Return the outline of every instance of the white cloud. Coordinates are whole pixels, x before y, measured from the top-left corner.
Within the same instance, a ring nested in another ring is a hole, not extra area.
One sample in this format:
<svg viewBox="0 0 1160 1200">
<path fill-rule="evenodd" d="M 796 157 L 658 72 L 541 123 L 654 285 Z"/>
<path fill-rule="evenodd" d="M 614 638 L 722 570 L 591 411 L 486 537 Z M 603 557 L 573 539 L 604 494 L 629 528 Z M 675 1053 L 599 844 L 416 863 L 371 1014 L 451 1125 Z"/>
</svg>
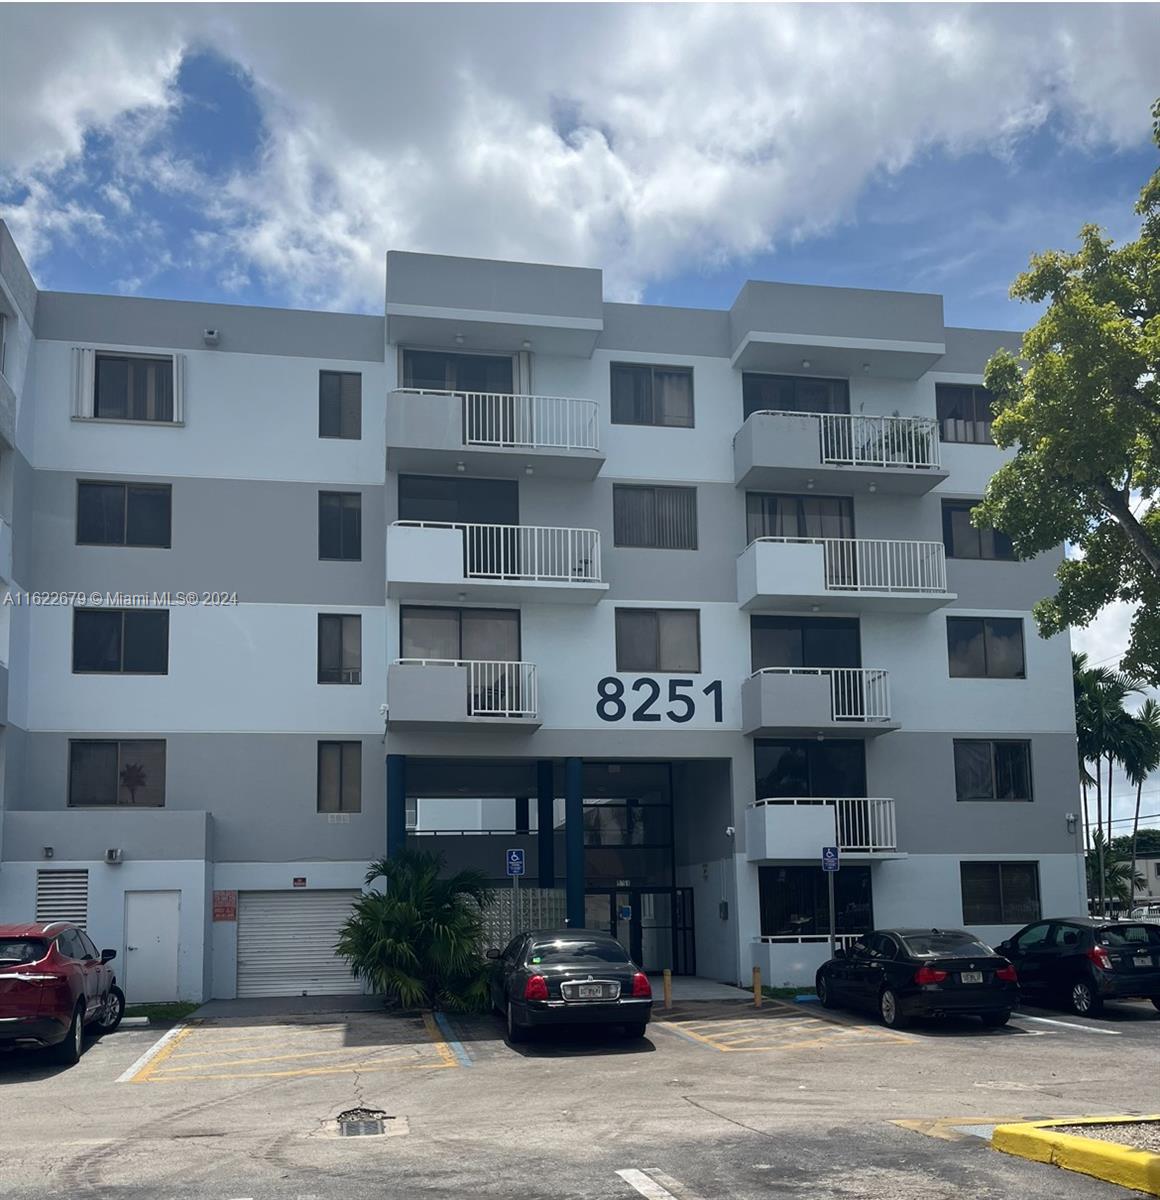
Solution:
<svg viewBox="0 0 1160 1200">
<path fill-rule="evenodd" d="M 1 155 L 14 182 L 42 186 L 31 213 L 17 203 L 13 222 L 24 249 L 34 260 L 60 229 L 76 228 L 84 214 L 47 214 L 44 195 L 59 171 L 78 161 L 91 131 L 121 140 L 126 173 L 141 144 L 126 114 L 167 114 L 177 102 L 172 86 L 183 52 L 207 45 L 242 65 L 258 93 L 268 134 L 260 162 L 217 192 L 188 164 L 154 154 L 149 176 L 198 203 L 216 229 L 222 259 L 270 279 L 298 303 L 360 308 L 380 303 L 384 251 L 390 247 L 602 265 L 610 294 L 633 297 L 652 279 L 754 253 L 845 220 L 865 183 L 935 149 L 1010 153 L 1018 138 L 1054 115 L 1080 144 L 1142 143 L 1160 55 L 1160 25 L 1151 6 L 713 6 L 149 6 L 7 6 L 0 12 L 0 106 L 6 117 Z"/>
</svg>

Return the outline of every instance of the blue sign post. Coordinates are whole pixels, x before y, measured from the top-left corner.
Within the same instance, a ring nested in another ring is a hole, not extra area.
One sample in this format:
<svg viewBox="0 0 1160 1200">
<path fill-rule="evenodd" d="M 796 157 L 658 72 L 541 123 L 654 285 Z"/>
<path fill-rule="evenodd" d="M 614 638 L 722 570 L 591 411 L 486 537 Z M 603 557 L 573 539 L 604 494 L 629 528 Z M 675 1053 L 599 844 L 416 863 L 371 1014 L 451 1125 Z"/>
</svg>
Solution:
<svg viewBox="0 0 1160 1200">
<path fill-rule="evenodd" d="M 822 868 L 826 875 L 828 896 L 829 918 L 829 930 L 830 952 L 831 958 L 835 957 L 836 942 L 835 884 L 834 875 L 840 868 L 840 855 L 838 846 L 824 846 L 821 851 L 822 863 Z"/>
<path fill-rule="evenodd" d="M 512 880 L 512 900 L 511 931 L 513 937 L 520 932 L 520 924 L 519 883 L 520 879 L 525 873 L 525 850 L 521 848 L 510 848 L 505 851 L 506 873 Z"/>
</svg>

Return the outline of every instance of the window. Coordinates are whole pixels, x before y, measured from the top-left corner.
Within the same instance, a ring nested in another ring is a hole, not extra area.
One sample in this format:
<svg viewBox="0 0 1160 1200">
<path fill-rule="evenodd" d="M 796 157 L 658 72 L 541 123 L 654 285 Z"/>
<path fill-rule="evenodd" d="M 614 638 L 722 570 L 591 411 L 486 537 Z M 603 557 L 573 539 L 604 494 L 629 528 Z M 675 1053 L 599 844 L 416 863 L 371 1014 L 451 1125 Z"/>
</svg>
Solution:
<svg viewBox="0 0 1160 1200">
<path fill-rule="evenodd" d="M 746 418 L 759 411 L 783 411 L 807 413 L 849 413 L 849 386 L 847 380 L 743 373 L 743 394 L 744 414 Z"/>
<path fill-rule="evenodd" d="M 962 862 L 960 866 L 963 913 L 963 922 L 969 925 L 1027 924 L 1040 918 L 1038 862 Z"/>
<path fill-rule="evenodd" d="M 162 739 L 128 741 L 106 740 L 72 740 L 69 744 L 69 784 L 68 803 L 70 807 L 109 806 L 163 807 L 165 802 L 166 744 Z"/>
<path fill-rule="evenodd" d="M 85 958 L 85 951 L 83 943 L 77 931 L 71 930 L 65 930 L 59 934 L 56 940 L 58 952 L 66 957 L 79 962 Z"/>
<path fill-rule="evenodd" d="M 1010 539 L 1001 531 L 990 528 L 977 528 L 971 523 L 970 514 L 978 502 L 969 500 L 961 501 L 942 500 L 943 540 L 947 556 L 952 558 L 1014 561 L 1016 557 Z"/>
<path fill-rule="evenodd" d="M 763 866 L 759 868 L 759 884 L 761 935 L 765 937 L 820 937 L 829 933 L 828 899 L 826 875 L 819 866 Z M 863 934 L 873 929 L 871 870 L 869 866 L 844 865 L 834 876 L 835 892 L 836 932 L 840 934 Z"/>
<path fill-rule="evenodd" d="M 402 350 L 402 375 L 404 388 L 421 390 L 504 394 L 513 394 L 513 356 L 459 354 L 448 352 Z"/>
<path fill-rule="evenodd" d="M 361 561 L 361 493 L 331 492 L 319 492 L 319 560 Z"/>
<path fill-rule="evenodd" d="M 318 683 L 361 684 L 361 616 L 344 614 L 318 614 Z"/>
<path fill-rule="evenodd" d="M 658 487 L 613 485 L 614 546 L 628 547 L 697 550 L 697 520 L 696 489 L 688 487 Z"/>
<path fill-rule="evenodd" d="M 168 674 L 169 610 L 131 609 L 74 609 L 73 673 Z"/>
<path fill-rule="evenodd" d="M 170 357 L 112 354 L 97 352 L 95 356 L 95 382 L 93 398 L 93 416 L 98 418 L 172 423 L 174 419 L 174 359 Z"/>
<path fill-rule="evenodd" d="M 664 610 L 637 608 L 619 609 L 615 611 L 616 669 L 623 672 L 700 672 L 699 610 Z"/>
<path fill-rule="evenodd" d="M 859 739 L 783 739 L 754 741 L 755 792 L 758 799 L 787 798 L 864 798 L 867 793 L 865 756 L 865 743 Z"/>
<path fill-rule="evenodd" d="M 809 495 L 746 493 L 747 544 L 761 537 L 818 538 L 852 538 L 854 534 L 853 498 Z"/>
<path fill-rule="evenodd" d="M 1036 946 L 1044 947 L 1058 940 L 1058 935 L 1049 938 L 1053 928 L 1049 922 L 1044 922 L 1032 926 L 1025 931 L 1017 938 L 1013 939 L 1021 949 L 1026 950 Z"/>
<path fill-rule="evenodd" d="M 1024 741 L 961 740 L 954 739 L 954 759 L 957 801 L 987 800 L 1031 801 L 1030 743 Z"/>
<path fill-rule="evenodd" d="M 694 426 L 693 393 L 693 370 L 689 367 L 658 366 L 612 363 L 611 368 L 611 421 L 615 424 L 645 425 L 690 428 Z"/>
<path fill-rule="evenodd" d="M 426 476 L 400 475 L 398 481 L 398 520 L 511 525 L 519 524 L 519 486 L 516 480 L 471 478 L 463 476 Z"/>
<path fill-rule="evenodd" d="M 318 770 L 317 811 L 321 813 L 361 813 L 361 741 L 319 741 L 318 746 Z"/>
<path fill-rule="evenodd" d="M 76 544 L 167 548 L 171 547 L 171 485 L 151 485 L 108 482 L 78 481 L 76 531 Z"/>
<path fill-rule="evenodd" d="M 983 386 L 942 384 L 936 384 L 936 410 L 940 432 L 940 440 L 945 442 L 993 445 L 991 428 L 993 395 Z"/>
<path fill-rule="evenodd" d="M 776 616 L 752 616 L 751 621 L 751 663 L 753 672 L 768 667 L 860 667 L 860 632 L 858 619 Z"/>
<path fill-rule="evenodd" d="M 360 373 L 322 370 L 319 374 L 319 437 L 359 440 L 361 436 L 361 389 L 362 377 Z"/>
<path fill-rule="evenodd" d="M 520 658 L 520 615 L 518 610 L 481 609 L 405 606 L 400 611 L 401 635 L 401 657 L 409 659 L 465 661 L 518 662 Z"/>
<path fill-rule="evenodd" d="M 1016 618 L 947 617 L 947 632 L 949 671 L 951 677 L 964 678 L 994 678 L 1025 679 L 1023 621 Z"/>
</svg>

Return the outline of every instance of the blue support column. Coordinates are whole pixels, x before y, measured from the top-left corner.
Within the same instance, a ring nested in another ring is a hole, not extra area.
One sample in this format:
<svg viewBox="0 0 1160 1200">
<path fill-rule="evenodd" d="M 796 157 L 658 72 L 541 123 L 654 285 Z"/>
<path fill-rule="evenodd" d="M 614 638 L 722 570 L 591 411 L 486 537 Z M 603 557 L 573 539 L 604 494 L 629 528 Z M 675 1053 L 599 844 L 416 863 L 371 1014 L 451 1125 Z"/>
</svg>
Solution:
<svg viewBox="0 0 1160 1200">
<path fill-rule="evenodd" d="M 585 884 L 584 865 L 582 760 L 576 756 L 565 759 L 565 835 L 566 857 L 566 906 L 569 926 L 573 928 L 583 928 L 585 923 Z"/>
<path fill-rule="evenodd" d="M 537 798 L 538 832 L 537 839 L 539 874 L 539 887 L 544 888 L 556 887 L 555 873 L 554 786 L 554 766 L 551 761 L 542 760 L 537 763 Z"/>
<path fill-rule="evenodd" d="M 387 858 L 396 858 L 406 848 L 406 756 L 389 754 L 386 757 L 386 788 Z"/>
</svg>

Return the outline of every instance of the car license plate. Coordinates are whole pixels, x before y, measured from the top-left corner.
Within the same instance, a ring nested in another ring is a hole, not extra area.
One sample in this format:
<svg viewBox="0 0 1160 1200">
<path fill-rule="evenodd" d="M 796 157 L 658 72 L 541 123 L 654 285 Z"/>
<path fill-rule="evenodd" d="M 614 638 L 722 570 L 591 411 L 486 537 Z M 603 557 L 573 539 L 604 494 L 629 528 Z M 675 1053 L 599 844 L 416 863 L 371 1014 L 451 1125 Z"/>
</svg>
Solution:
<svg viewBox="0 0 1160 1200">
<path fill-rule="evenodd" d="M 979 971 L 965 971 L 960 973 L 960 979 L 963 984 L 981 984 L 983 981 L 983 974 Z"/>
<path fill-rule="evenodd" d="M 579 999 L 598 999 L 603 997 L 603 986 L 599 984 L 580 984 L 577 988 L 577 994 Z"/>
<path fill-rule="evenodd" d="M 1152 958 L 1148 955 L 1136 955 L 1133 960 L 1135 967 L 1150 967 L 1152 964 Z"/>
</svg>

